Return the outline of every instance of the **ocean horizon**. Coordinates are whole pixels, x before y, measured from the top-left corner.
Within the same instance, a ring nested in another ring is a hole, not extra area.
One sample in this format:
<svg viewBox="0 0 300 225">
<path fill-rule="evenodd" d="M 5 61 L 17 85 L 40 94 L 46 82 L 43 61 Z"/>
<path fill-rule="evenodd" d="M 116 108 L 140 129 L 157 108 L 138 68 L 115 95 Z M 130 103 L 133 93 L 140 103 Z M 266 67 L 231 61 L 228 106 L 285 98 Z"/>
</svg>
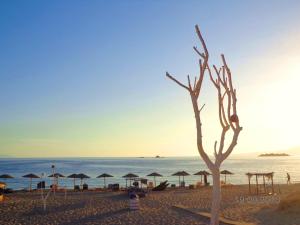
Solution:
<svg viewBox="0 0 300 225">
<path fill-rule="evenodd" d="M 84 173 L 92 178 L 83 180 L 91 187 L 103 187 L 103 179 L 95 178 L 102 173 L 109 173 L 115 177 L 107 178 L 106 183 L 119 183 L 122 187 L 126 184 L 125 179 L 121 177 L 127 173 L 133 173 L 141 177 L 151 180 L 154 178 L 145 176 L 153 172 L 157 172 L 163 175 L 163 177 L 156 177 L 157 183 L 168 179 L 169 183 L 178 185 L 178 177 L 171 175 L 176 172 L 184 170 L 191 175 L 185 177 L 186 184 L 194 184 L 198 181 L 200 181 L 200 177 L 193 174 L 201 170 L 209 170 L 199 156 L 188 156 L 184 157 L 163 157 L 159 158 L 151 157 L 66 157 L 60 158 L 56 157 L 46 158 L 0 158 L 0 174 L 6 173 L 12 175 L 14 179 L 0 179 L 8 184 L 8 187 L 16 190 L 28 188 L 29 184 L 29 179 L 23 178 L 22 176 L 29 173 L 34 173 L 39 176 L 44 175 L 44 177 L 37 179 L 33 179 L 33 187 L 35 188 L 37 183 L 42 180 L 46 181 L 46 185 L 51 185 L 51 179 L 47 177 L 52 174 L 51 166 L 55 164 L 55 171 L 67 176 L 73 173 Z M 230 171 L 235 174 L 227 176 L 227 182 L 234 184 L 247 184 L 248 180 L 245 174 L 248 172 L 274 172 L 274 184 L 281 184 L 286 182 L 286 173 L 290 174 L 293 182 L 300 180 L 300 155 L 292 155 L 284 157 L 242 157 L 234 156 L 226 160 L 222 165 L 221 170 L 225 169 Z M 73 188 L 73 179 L 65 178 L 61 178 L 58 183 L 69 188 Z M 212 183 L 211 176 L 208 176 L 208 182 Z M 81 181 L 77 178 L 77 185 Z M 224 175 L 220 178 L 224 181 Z"/>
</svg>

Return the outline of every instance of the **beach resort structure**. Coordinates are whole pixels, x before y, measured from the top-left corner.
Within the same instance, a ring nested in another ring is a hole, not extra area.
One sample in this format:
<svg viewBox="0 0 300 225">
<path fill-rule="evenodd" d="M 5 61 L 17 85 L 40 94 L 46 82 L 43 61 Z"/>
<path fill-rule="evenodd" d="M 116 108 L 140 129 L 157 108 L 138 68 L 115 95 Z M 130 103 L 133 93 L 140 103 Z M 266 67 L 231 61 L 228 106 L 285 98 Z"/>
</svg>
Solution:
<svg viewBox="0 0 300 225">
<path fill-rule="evenodd" d="M 267 194 L 265 193 L 270 193 L 274 194 L 274 184 L 273 180 L 274 172 L 271 172 L 267 173 L 246 173 L 248 180 L 249 194 L 251 194 L 251 178 L 254 177 L 255 177 L 255 182 L 256 186 L 255 191 L 256 194 L 262 193 Z M 267 181 L 271 181 L 271 188 L 272 192 L 268 192 L 268 189 L 266 183 L 266 178 L 267 180 Z M 260 185 L 258 179 L 260 177 L 262 177 L 263 181 L 263 188 L 261 191 Z"/>
</svg>

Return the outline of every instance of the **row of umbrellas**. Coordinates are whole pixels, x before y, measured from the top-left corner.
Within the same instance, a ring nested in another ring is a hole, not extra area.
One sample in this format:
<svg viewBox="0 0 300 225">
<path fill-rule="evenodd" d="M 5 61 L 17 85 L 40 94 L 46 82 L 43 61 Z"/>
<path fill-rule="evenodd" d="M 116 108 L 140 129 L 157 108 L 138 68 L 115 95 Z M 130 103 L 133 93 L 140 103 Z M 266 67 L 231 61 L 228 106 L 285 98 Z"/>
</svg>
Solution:
<svg viewBox="0 0 300 225">
<path fill-rule="evenodd" d="M 74 187 L 75 185 L 75 179 L 81 179 L 81 186 L 82 184 L 82 180 L 84 179 L 91 178 L 87 175 L 82 173 L 76 174 L 75 173 L 68 176 L 66 177 L 69 178 L 73 178 L 74 180 Z M 179 171 L 171 175 L 174 176 L 178 176 L 179 178 L 179 184 L 180 182 L 180 178 L 183 177 L 183 182 L 185 176 L 189 176 L 190 174 L 184 171 Z M 30 178 L 30 188 L 32 184 L 32 179 L 39 178 L 41 178 L 37 175 L 32 173 L 22 176 L 25 178 Z M 156 187 L 156 177 L 160 177 L 164 176 L 156 172 L 154 172 L 147 175 L 154 178 L 154 183 Z M 109 177 L 113 177 L 112 175 L 105 173 L 104 173 L 96 177 L 99 178 L 103 178 L 104 180 L 104 186 L 106 186 L 106 181 L 105 179 Z M 201 183 L 202 181 L 202 176 L 206 176 L 211 175 L 210 173 L 204 170 L 196 173 L 193 175 L 200 175 L 201 177 Z M 138 175 L 131 173 L 129 173 L 125 175 L 122 178 L 131 179 L 139 177 Z M 226 175 L 230 175 L 234 174 L 228 170 L 224 170 L 220 172 L 220 173 L 225 175 L 225 184 L 226 182 Z M 65 176 L 59 173 L 55 173 L 48 176 L 49 177 L 54 177 L 58 179 L 60 177 L 65 177 Z M 0 174 L 0 178 L 5 179 L 9 179 L 13 178 L 11 175 L 7 174 L 2 174 L 1 176 Z"/>
<path fill-rule="evenodd" d="M 174 176 L 178 176 L 179 178 L 179 185 L 180 183 L 180 177 L 183 177 L 183 181 L 184 183 L 184 178 L 185 176 L 189 176 L 190 174 L 184 171 L 179 171 L 171 175 Z M 201 177 L 201 183 L 202 181 L 202 176 L 207 177 L 205 176 L 211 175 L 210 173 L 204 170 L 202 171 L 200 171 L 194 174 L 195 175 L 200 175 Z M 226 182 L 226 175 L 233 175 L 233 173 L 227 170 L 224 170 L 219 173 L 225 175 L 225 184 Z"/>
</svg>

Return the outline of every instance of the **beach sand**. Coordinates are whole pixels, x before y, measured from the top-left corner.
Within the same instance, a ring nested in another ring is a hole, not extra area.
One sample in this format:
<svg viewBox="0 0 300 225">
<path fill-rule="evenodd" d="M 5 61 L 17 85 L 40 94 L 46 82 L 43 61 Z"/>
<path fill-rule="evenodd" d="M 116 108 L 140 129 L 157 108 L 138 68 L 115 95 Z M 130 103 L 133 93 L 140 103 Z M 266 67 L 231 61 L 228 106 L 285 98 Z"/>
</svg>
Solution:
<svg viewBox="0 0 300 225">
<path fill-rule="evenodd" d="M 127 196 L 124 192 L 100 192 L 90 191 L 81 193 L 69 191 L 65 200 L 64 193 L 51 194 L 47 201 L 47 208 L 44 212 L 40 192 L 21 192 L 6 195 L 6 200 L 0 203 L 0 224 L 12 225 L 13 224 L 37 224 L 41 225 L 54 224 L 62 224 L 66 225 L 81 224 L 147 224 L 159 225 L 166 224 L 176 225 L 185 224 L 208 224 L 208 220 L 197 215 L 174 207 L 174 205 L 181 205 L 191 210 L 209 212 L 211 201 L 211 187 L 190 190 L 188 189 L 171 189 L 160 192 L 150 192 L 146 197 L 140 199 L 140 210 L 134 211 L 129 211 L 129 200 Z M 233 220 L 253 223 L 259 225 L 300 225 L 299 211 L 282 210 L 278 210 L 279 201 L 295 191 L 300 189 L 300 185 L 280 185 L 280 194 L 269 196 L 248 197 L 248 186 L 244 185 L 234 186 L 229 186 L 222 189 L 222 196 L 221 213 L 223 217 Z M 274 191 L 279 192 L 279 186 L 276 186 Z"/>
</svg>

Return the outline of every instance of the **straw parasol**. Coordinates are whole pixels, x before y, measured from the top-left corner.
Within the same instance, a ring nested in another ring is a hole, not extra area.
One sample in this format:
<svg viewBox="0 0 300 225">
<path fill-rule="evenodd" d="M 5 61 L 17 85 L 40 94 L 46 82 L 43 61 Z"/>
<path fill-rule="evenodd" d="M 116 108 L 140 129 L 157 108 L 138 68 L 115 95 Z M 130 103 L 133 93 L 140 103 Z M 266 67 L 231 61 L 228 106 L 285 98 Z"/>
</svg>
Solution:
<svg viewBox="0 0 300 225">
<path fill-rule="evenodd" d="M 225 185 L 226 183 L 226 175 L 233 175 L 233 173 L 227 170 L 224 170 L 219 173 L 225 175 Z"/>
<path fill-rule="evenodd" d="M 182 175 L 183 179 L 183 183 L 184 181 L 184 176 L 186 176 L 190 175 L 190 174 L 184 171 L 179 171 L 171 175 L 174 176 L 178 176 L 179 178 L 179 187 L 180 185 L 180 178 Z"/>
<path fill-rule="evenodd" d="M 29 189 L 31 192 L 32 188 L 32 179 L 41 178 L 35 174 L 29 173 L 31 174 L 27 174 L 22 177 L 26 178 L 30 178 L 30 184 Z"/>
<path fill-rule="evenodd" d="M 103 178 L 104 180 L 104 186 L 106 189 L 106 179 L 104 178 L 110 177 L 114 177 L 112 175 L 105 173 L 102 174 L 96 177 L 99 178 Z"/>
<path fill-rule="evenodd" d="M 200 175 L 201 177 L 201 184 L 202 182 L 202 177 L 205 176 L 212 175 L 210 173 L 204 170 L 203 170 L 201 171 L 200 171 L 194 174 L 195 175 Z"/>
<path fill-rule="evenodd" d="M 74 179 L 73 183 L 74 181 L 74 187 L 75 185 L 75 179 L 77 178 L 77 174 L 74 173 L 66 177 L 69 178 L 73 178 Z"/>
<path fill-rule="evenodd" d="M 162 175 L 156 172 L 153 172 L 153 173 L 146 175 L 148 176 L 152 176 L 154 179 L 154 184 L 156 187 L 156 177 L 162 177 Z"/>
<path fill-rule="evenodd" d="M 55 173 L 48 176 L 49 177 L 53 177 L 57 179 L 57 186 L 58 184 L 58 178 L 61 177 L 65 177 L 65 176 L 59 173 Z"/>
<path fill-rule="evenodd" d="M 55 173 L 48 176 L 49 177 L 57 177 L 55 178 L 61 177 L 65 177 L 65 176 L 59 173 Z"/>
<path fill-rule="evenodd" d="M 132 178 L 136 178 L 140 176 L 137 175 L 132 173 L 129 173 L 125 175 L 122 177 L 126 179 L 126 188 L 127 186 L 127 181 L 129 178 L 130 182 L 130 187 L 131 185 L 131 180 Z"/>
<path fill-rule="evenodd" d="M 81 185 L 82 187 L 82 183 L 83 179 L 91 178 L 85 174 L 81 173 L 79 174 L 77 174 L 76 177 L 77 178 L 81 179 Z"/>
</svg>

